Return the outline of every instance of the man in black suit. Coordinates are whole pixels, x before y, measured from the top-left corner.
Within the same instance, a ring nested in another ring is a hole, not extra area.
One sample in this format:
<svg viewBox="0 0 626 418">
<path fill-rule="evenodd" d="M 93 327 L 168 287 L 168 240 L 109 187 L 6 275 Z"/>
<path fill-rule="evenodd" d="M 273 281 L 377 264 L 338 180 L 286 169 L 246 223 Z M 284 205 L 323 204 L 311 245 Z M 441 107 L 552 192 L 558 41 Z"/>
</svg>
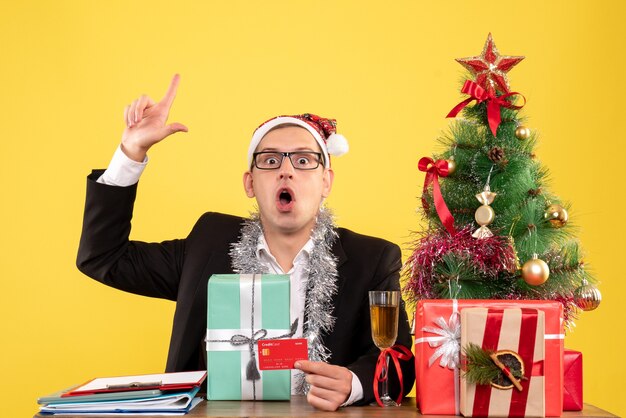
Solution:
<svg viewBox="0 0 626 418">
<path fill-rule="evenodd" d="M 332 411 L 343 405 L 370 403 L 373 399 L 373 376 L 379 351 L 370 337 L 368 290 L 399 290 L 400 250 L 396 244 L 333 226 L 332 217 L 321 204 L 331 191 L 334 176 L 329 157 L 347 152 L 347 141 L 335 132 L 335 122 L 309 114 L 272 118 L 254 132 L 249 151 L 249 168 L 243 176 L 246 195 L 257 200 L 258 216 L 248 219 L 208 212 L 200 218 L 187 238 L 156 243 L 129 241 L 133 206 L 139 177 L 146 163 L 149 148 L 175 132 L 186 132 L 187 128 L 179 123 L 166 124 L 179 82 L 177 74 L 160 103 L 143 95 L 125 109 L 126 126 L 120 146 L 106 171 L 96 170 L 88 177 L 86 206 L 77 263 L 80 271 L 105 284 L 138 294 L 177 301 L 166 371 L 171 372 L 206 368 L 203 340 L 206 327 L 206 294 L 208 277 L 217 273 L 285 273 L 291 276 L 291 316 L 300 320 L 296 335 L 309 339 L 311 361 L 300 361 L 295 366 L 303 372 L 310 387 L 306 399 L 317 408 Z M 401 304 L 397 343 L 411 348 L 411 340 L 406 312 Z M 414 378 L 413 358 L 401 362 L 405 395 L 411 389 Z M 392 369 L 390 376 L 390 394 L 400 394 L 398 378 Z"/>
</svg>

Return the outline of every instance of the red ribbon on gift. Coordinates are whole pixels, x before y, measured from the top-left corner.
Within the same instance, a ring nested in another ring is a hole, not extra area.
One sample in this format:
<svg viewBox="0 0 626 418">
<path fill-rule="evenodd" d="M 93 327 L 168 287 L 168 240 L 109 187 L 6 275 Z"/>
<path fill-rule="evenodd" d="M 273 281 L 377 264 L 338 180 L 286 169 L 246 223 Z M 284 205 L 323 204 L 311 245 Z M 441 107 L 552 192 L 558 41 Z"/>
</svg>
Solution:
<svg viewBox="0 0 626 418">
<path fill-rule="evenodd" d="M 501 115 L 500 108 L 503 107 L 511 109 L 520 109 L 525 105 L 526 101 L 525 97 L 519 93 L 515 92 L 510 92 L 497 97 L 494 90 L 486 90 L 475 82 L 470 80 L 466 80 L 460 92 L 471 96 L 460 103 L 450 111 L 447 117 L 454 117 L 465 107 L 475 99 L 478 104 L 487 100 L 487 115 L 489 126 L 494 137 L 496 137 L 497 128 L 501 122 Z M 518 95 L 522 97 L 525 103 L 520 106 L 514 105 L 506 100 L 506 99 L 514 95 Z"/>
<path fill-rule="evenodd" d="M 388 354 L 391 357 L 400 382 L 400 392 L 396 401 L 396 403 L 400 404 L 403 396 L 403 382 L 402 371 L 398 360 L 411 360 L 411 351 L 407 348 L 401 345 L 394 345 L 392 347 L 382 350 L 378 358 L 375 370 L 375 374 L 374 378 L 373 387 L 376 401 L 380 407 L 384 407 L 380 397 L 378 389 L 379 383 L 388 380 L 389 371 L 381 376 L 383 368 L 386 364 L 386 358 Z"/>
<path fill-rule="evenodd" d="M 520 326 L 519 346 L 517 352 L 524 362 L 527 373 L 531 376 L 543 376 L 543 361 L 533 362 L 538 317 L 535 309 L 522 308 L 522 320 Z M 487 318 L 485 326 L 486 331 L 483 338 L 482 348 L 492 350 L 498 346 L 503 318 L 503 310 L 490 308 L 488 312 Z M 511 403 L 508 417 L 523 417 L 525 412 L 529 394 L 530 378 L 520 380 L 523 390 L 521 391 L 513 391 L 511 398 Z M 476 386 L 472 416 L 487 416 L 489 411 L 489 405 L 491 390 L 491 385 L 478 385 Z"/>
<path fill-rule="evenodd" d="M 427 173 L 425 178 L 422 199 L 422 203 L 425 211 L 428 211 L 429 207 L 425 197 L 428 187 L 432 182 L 433 186 L 433 197 L 437 213 L 442 223 L 450 234 L 454 235 L 456 231 L 454 227 L 454 218 L 450 212 L 442 196 L 438 179 L 440 177 L 447 177 L 449 173 L 448 162 L 445 160 L 439 160 L 435 161 L 428 157 L 424 157 L 419 160 L 418 166 L 419 170 Z"/>
<path fill-rule="evenodd" d="M 544 376 L 544 360 L 539 360 L 541 361 L 537 361 L 532 364 L 532 368 L 530 374 L 531 378 L 533 376 Z"/>
</svg>

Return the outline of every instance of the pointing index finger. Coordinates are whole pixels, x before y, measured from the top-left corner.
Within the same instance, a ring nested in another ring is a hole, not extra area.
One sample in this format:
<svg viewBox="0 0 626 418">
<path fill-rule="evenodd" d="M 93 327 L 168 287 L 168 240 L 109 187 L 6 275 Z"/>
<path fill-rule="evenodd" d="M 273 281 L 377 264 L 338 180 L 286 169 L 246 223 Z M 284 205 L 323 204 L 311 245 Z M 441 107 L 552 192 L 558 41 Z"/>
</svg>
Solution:
<svg viewBox="0 0 626 418">
<path fill-rule="evenodd" d="M 180 74 L 175 74 L 171 82 L 165 95 L 161 101 L 162 103 L 166 105 L 168 109 L 170 108 L 173 102 L 176 95 L 177 90 L 180 78 Z"/>
</svg>

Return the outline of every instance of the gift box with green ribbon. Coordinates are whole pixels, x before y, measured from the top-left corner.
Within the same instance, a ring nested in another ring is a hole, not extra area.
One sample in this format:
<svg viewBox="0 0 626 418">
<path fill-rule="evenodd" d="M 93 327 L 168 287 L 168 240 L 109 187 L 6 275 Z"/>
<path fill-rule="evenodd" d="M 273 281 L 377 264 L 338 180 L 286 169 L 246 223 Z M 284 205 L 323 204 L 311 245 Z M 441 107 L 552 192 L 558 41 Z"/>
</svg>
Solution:
<svg viewBox="0 0 626 418">
<path fill-rule="evenodd" d="M 291 392 L 291 370 L 272 370 L 260 371 L 258 367 L 258 340 L 268 339 L 291 338 L 298 324 L 290 322 L 290 284 L 289 275 L 229 274 L 227 275 L 213 275 L 208 282 L 206 347 L 207 351 L 207 399 L 212 400 L 289 400 Z"/>
</svg>

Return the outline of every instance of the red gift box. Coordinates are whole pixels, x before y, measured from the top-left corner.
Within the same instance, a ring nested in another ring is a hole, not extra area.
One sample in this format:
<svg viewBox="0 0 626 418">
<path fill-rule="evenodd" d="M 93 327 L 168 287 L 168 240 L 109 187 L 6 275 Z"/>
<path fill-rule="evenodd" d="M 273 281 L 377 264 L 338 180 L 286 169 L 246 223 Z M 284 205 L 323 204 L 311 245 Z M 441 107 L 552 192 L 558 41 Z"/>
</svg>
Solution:
<svg viewBox="0 0 626 418">
<path fill-rule="evenodd" d="M 417 305 L 415 321 L 416 398 L 421 414 L 450 415 L 459 415 L 460 396 L 459 383 L 460 318 L 459 313 L 463 308 L 474 307 L 483 307 L 503 309 L 521 307 L 539 309 L 545 313 L 545 331 L 546 335 L 544 372 L 545 378 L 545 416 L 560 416 L 562 412 L 563 396 L 563 342 L 564 336 L 562 306 L 559 302 L 547 301 L 466 300 L 437 299 L 439 300 L 422 300 Z"/>
<path fill-rule="evenodd" d="M 489 384 L 480 385 L 468 382 L 463 374 L 461 378 L 460 411 L 463 416 L 492 417 L 545 417 L 545 398 L 543 368 L 544 364 L 544 337 L 545 317 L 544 312 L 536 309 L 520 308 L 504 309 L 482 308 L 466 308 L 461 311 L 461 348 L 465 349 L 472 343 L 483 349 L 495 352 L 504 350 L 515 353 L 522 362 L 523 379 L 519 381 L 521 391 L 511 384 L 507 389 L 501 386 L 495 387 Z"/>
<path fill-rule="evenodd" d="M 583 409 L 583 360 L 581 352 L 566 349 L 564 352 L 563 362 L 564 374 L 564 387 L 563 410 L 566 411 L 579 411 Z"/>
</svg>

